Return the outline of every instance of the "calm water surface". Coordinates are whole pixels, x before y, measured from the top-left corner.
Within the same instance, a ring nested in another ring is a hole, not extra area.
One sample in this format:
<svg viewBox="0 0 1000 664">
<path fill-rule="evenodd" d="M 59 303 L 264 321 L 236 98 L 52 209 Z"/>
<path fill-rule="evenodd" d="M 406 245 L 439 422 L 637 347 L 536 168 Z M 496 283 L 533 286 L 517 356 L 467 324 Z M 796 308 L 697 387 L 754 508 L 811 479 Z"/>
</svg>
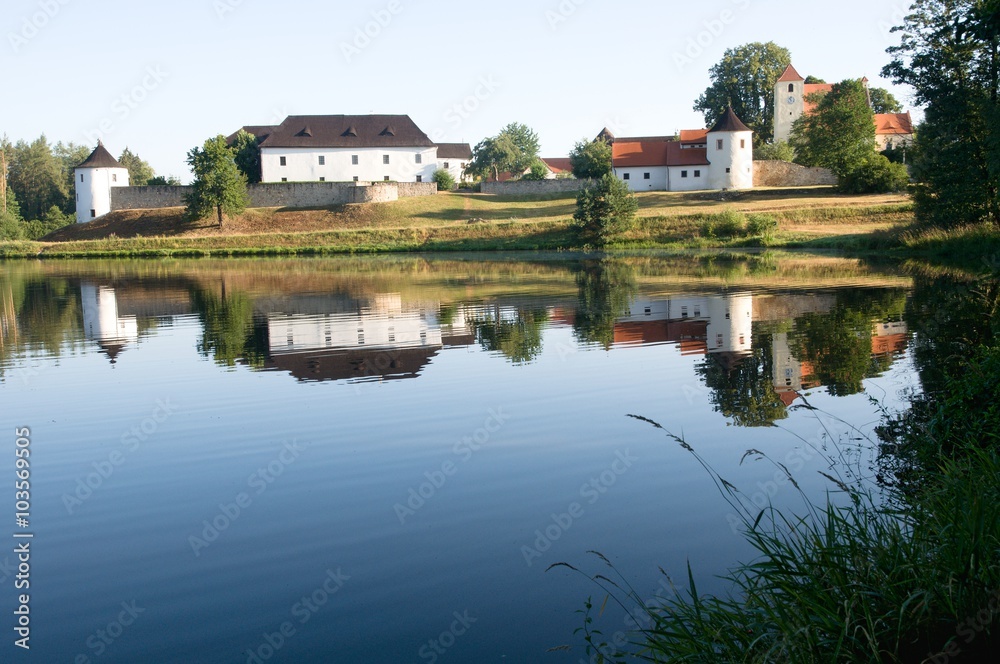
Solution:
<svg viewBox="0 0 1000 664">
<path fill-rule="evenodd" d="M 31 531 L 31 655 L 13 647 L 16 555 L 0 552 L 4 622 L 3 662 L 579 662 L 586 657 L 576 636 L 583 600 L 600 592 L 579 576 L 548 566 L 564 560 L 599 572 L 587 550 L 601 550 L 645 597 L 662 589 L 659 567 L 683 581 L 689 559 L 704 592 L 724 589 L 714 577 L 750 551 L 733 532 L 729 507 L 691 454 L 633 413 L 656 421 L 679 436 L 752 499 L 799 507 L 802 499 L 765 463 L 740 460 L 753 447 L 790 466 L 807 494 L 820 500 L 830 488 L 823 449 L 866 471 L 872 453 L 838 418 L 870 431 L 880 407 L 899 408 L 908 390 L 920 389 L 913 362 L 912 279 L 843 259 L 783 256 L 740 261 L 702 258 L 556 259 L 405 257 L 302 260 L 23 262 L 0 264 L 0 383 L 4 482 L 12 481 L 16 426 L 32 430 L 30 528 L 16 527 L 12 492 L 6 490 L 7 534 Z"/>
</svg>

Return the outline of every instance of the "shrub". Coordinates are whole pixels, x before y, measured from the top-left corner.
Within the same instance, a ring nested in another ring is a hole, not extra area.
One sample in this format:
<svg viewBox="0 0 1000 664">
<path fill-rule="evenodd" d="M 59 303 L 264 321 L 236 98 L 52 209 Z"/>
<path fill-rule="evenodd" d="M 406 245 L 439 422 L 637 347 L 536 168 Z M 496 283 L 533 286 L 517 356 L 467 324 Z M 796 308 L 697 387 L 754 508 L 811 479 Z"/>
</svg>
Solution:
<svg viewBox="0 0 1000 664">
<path fill-rule="evenodd" d="M 875 154 L 867 158 L 856 168 L 840 179 L 839 186 L 843 192 L 854 194 L 879 193 L 887 193 L 903 191 L 909 186 L 909 176 L 906 166 L 892 162 L 885 156 L 881 154 Z"/>
<path fill-rule="evenodd" d="M 528 173 L 524 175 L 522 179 L 526 181 L 539 181 L 547 179 L 550 172 L 548 167 L 541 159 L 536 159 L 531 165 Z"/>
<path fill-rule="evenodd" d="M 740 237 L 745 234 L 747 218 L 745 214 L 732 208 L 728 208 L 721 213 L 713 216 L 702 226 L 702 233 L 705 237 L 712 238 L 727 238 Z"/>
<path fill-rule="evenodd" d="M 580 240 L 585 244 L 603 246 L 614 236 L 630 229 L 633 225 L 638 206 L 638 202 L 626 183 L 609 173 L 596 182 L 596 184 L 583 190 L 578 197 L 574 228 Z"/>
<path fill-rule="evenodd" d="M 747 219 L 746 232 L 749 236 L 755 237 L 759 237 L 766 240 L 772 239 L 774 234 L 778 227 L 778 221 L 774 217 L 764 214 L 750 214 Z"/>
<path fill-rule="evenodd" d="M 795 150 L 785 141 L 777 141 L 773 143 L 767 143 L 755 148 L 754 153 L 755 160 L 769 160 L 789 162 L 793 162 L 795 157 Z"/>
<path fill-rule="evenodd" d="M 0 212 L 0 240 L 8 241 L 11 240 L 19 240 L 24 239 L 24 229 L 22 224 L 12 215 Z"/>
<path fill-rule="evenodd" d="M 456 189 L 456 182 L 453 176 L 447 170 L 439 169 L 433 174 L 433 180 L 437 185 L 438 191 L 450 191 Z"/>
</svg>

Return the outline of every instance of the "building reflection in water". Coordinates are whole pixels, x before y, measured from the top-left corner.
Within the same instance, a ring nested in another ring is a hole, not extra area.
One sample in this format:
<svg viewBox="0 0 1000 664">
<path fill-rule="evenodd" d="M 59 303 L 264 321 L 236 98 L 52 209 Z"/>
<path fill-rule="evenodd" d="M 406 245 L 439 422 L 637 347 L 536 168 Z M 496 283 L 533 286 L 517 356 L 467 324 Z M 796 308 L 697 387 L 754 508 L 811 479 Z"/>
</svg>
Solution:
<svg viewBox="0 0 1000 664">
<path fill-rule="evenodd" d="M 137 341 L 139 336 L 137 316 L 120 316 L 117 296 L 114 288 L 84 282 L 80 287 L 85 339 L 96 341 L 112 363 L 116 363 L 118 357 L 129 344 Z"/>
</svg>

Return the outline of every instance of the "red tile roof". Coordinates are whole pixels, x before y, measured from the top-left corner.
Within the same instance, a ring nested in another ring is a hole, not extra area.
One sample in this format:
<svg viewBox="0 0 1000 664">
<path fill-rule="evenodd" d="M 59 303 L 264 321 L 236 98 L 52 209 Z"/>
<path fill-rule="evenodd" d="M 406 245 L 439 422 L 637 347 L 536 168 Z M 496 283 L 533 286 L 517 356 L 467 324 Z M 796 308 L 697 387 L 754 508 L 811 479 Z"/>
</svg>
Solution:
<svg viewBox="0 0 1000 664">
<path fill-rule="evenodd" d="M 681 130 L 680 135 L 680 141 L 683 143 L 706 143 L 708 131 L 707 129 L 700 129 L 696 130 Z"/>
<path fill-rule="evenodd" d="M 794 82 L 803 81 L 806 79 L 800 75 L 790 63 L 782 75 L 778 80 L 778 82 Z"/>
<path fill-rule="evenodd" d="M 681 143 L 661 138 L 638 139 L 628 138 L 620 138 L 613 144 L 613 163 L 615 168 L 640 167 L 709 165 L 707 158 L 707 150 L 702 148 L 683 149 Z"/>
<path fill-rule="evenodd" d="M 551 172 L 558 175 L 564 173 L 572 172 L 571 158 L 542 158 L 542 160 L 548 167 Z"/>
<path fill-rule="evenodd" d="M 913 131 L 912 118 L 909 112 L 900 114 L 875 114 L 876 131 L 877 135 L 912 135 Z"/>
</svg>

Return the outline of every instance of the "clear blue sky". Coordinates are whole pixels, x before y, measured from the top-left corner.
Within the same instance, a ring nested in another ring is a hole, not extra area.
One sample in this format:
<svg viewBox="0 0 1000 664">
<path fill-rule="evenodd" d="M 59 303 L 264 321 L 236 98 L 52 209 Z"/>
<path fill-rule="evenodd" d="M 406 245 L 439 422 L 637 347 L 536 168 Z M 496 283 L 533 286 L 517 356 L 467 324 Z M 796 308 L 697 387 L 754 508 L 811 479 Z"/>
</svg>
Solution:
<svg viewBox="0 0 1000 664">
<path fill-rule="evenodd" d="M 524 122 L 540 133 L 543 156 L 565 156 L 577 140 L 594 137 L 606 125 L 620 135 L 658 135 L 705 125 L 691 106 L 709 83 L 708 70 L 730 46 L 770 39 L 789 49 L 799 73 L 835 81 L 865 75 L 909 104 L 909 90 L 894 88 L 878 76 L 896 36 L 887 33 L 907 8 L 905 0 L 842 0 L 838 3 L 808 4 L 786 0 L 712 0 L 678 3 L 655 0 L 509 0 L 499 3 L 440 0 L 362 0 L 351 2 L 236 0 L 174 0 L 170 3 L 117 0 L 4 0 L 0 49 L 6 96 L 0 104 L 0 131 L 14 141 L 46 134 L 49 139 L 94 145 L 98 134 L 116 156 L 127 145 L 161 173 L 190 179 L 184 154 L 209 136 L 230 133 L 247 124 L 275 124 L 290 114 L 407 113 L 436 140 L 475 143 L 513 121 Z M 367 26 L 375 35 L 366 46 L 356 35 Z M 384 27 L 372 22 L 380 12 Z"/>
</svg>

